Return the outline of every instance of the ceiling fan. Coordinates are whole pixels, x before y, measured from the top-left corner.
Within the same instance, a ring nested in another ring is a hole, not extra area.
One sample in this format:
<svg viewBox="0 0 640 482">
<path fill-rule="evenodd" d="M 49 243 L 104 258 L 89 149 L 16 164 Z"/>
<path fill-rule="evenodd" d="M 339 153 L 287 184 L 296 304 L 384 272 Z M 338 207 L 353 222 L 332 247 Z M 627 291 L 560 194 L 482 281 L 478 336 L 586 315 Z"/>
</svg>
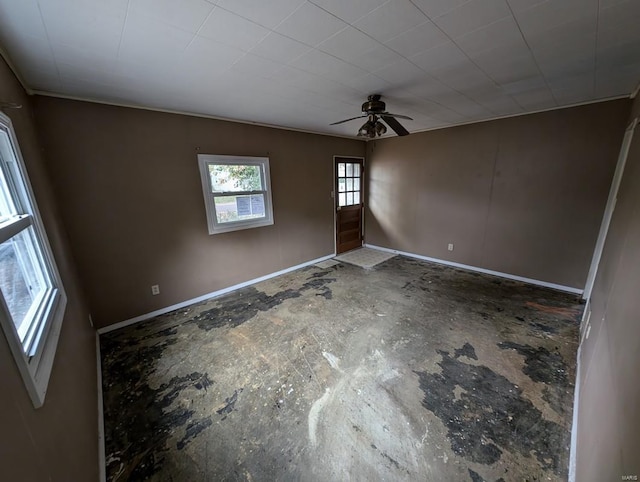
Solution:
<svg viewBox="0 0 640 482">
<path fill-rule="evenodd" d="M 387 130 L 386 126 L 379 120 L 382 119 L 399 137 L 411 134 L 398 122 L 397 118 L 410 120 L 414 120 L 407 116 L 385 112 L 386 104 L 382 101 L 380 94 L 368 95 L 368 100 L 362 104 L 362 114 L 358 116 L 336 122 L 329 125 L 335 125 L 361 118 L 368 117 L 368 119 L 359 130 L 357 136 L 371 138 L 385 134 Z"/>
</svg>

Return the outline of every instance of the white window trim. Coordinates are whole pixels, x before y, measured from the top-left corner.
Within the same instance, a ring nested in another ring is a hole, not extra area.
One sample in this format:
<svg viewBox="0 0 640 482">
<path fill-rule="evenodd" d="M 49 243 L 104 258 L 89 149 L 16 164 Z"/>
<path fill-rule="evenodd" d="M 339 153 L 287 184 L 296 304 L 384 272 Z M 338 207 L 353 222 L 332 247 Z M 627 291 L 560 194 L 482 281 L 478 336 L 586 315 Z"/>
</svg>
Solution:
<svg viewBox="0 0 640 482">
<path fill-rule="evenodd" d="M 274 224 L 269 162 L 269 157 L 257 157 L 199 154 L 198 158 L 207 218 L 209 234 L 216 234 L 265 226 Z M 213 195 L 208 166 L 210 164 L 260 165 L 262 165 L 264 174 L 264 191 L 219 193 Z M 244 220 L 225 223 L 218 223 L 215 208 L 215 197 L 219 196 L 243 194 L 251 194 L 254 193 L 264 193 L 265 217 L 256 219 Z"/>
<path fill-rule="evenodd" d="M 39 306 L 50 314 L 42 325 L 42 333 L 36 349 L 32 356 L 26 355 L 13 321 L 7 316 L 8 310 L 3 297 L 0 297 L 0 322 L 19 371 L 35 408 L 43 406 L 52 369 L 67 302 L 67 298 L 46 234 L 29 179 L 24 161 L 12 123 L 9 117 L 0 111 L 0 128 L 6 132 L 12 145 L 24 187 L 31 219 L 31 225 L 35 232 L 45 262 L 55 288 L 49 292 L 47 302 Z"/>
</svg>

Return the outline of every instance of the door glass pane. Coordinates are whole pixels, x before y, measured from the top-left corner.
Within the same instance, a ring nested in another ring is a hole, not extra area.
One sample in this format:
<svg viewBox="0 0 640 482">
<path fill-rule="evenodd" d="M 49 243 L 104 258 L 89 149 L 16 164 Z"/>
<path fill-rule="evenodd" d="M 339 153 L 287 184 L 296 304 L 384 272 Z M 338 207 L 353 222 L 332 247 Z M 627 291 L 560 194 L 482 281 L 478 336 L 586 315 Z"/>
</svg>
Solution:
<svg viewBox="0 0 640 482">
<path fill-rule="evenodd" d="M 358 177 L 360 177 L 360 164 L 353 164 L 353 176 Z"/>
<path fill-rule="evenodd" d="M 353 203 L 353 194 L 352 192 L 348 192 L 347 195 L 347 205 L 352 205 Z"/>
<path fill-rule="evenodd" d="M 354 178 L 353 181 L 353 190 L 359 191 L 360 189 L 360 179 L 358 178 Z"/>
<path fill-rule="evenodd" d="M 344 177 L 345 175 L 345 163 L 338 163 L 338 177 Z"/>
<path fill-rule="evenodd" d="M 346 176 L 349 177 L 353 176 L 353 164 L 351 163 L 347 163 L 346 166 Z"/>
<path fill-rule="evenodd" d="M 250 191 L 258 191 L 263 190 L 262 174 L 261 166 L 255 165 L 228 165 L 208 164 L 211 180 L 212 192 L 217 193 L 225 192 Z"/>
<path fill-rule="evenodd" d="M 353 195 L 353 203 L 355 204 L 359 204 L 360 202 L 360 193 L 358 192 L 354 192 Z"/>
<path fill-rule="evenodd" d="M 347 190 L 346 187 L 346 180 L 343 178 L 339 179 L 338 178 L 338 182 L 339 192 L 343 192 Z"/>
<path fill-rule="evenodd" d="M 346 194 L 344 193 L 339 193 L 339 206 L 345 206 L 346 204 Z"/>
<path fill-rule="evenodd" d="M 0 287 L 14 324 L 22 340 L 23 340 L 35 315 L 34 310 L 30 310 L 35 301 L 41 298 L 47 288 L 51 284 L 42 262 L 42 257 L 34 240 L 33 227 L 29 227 L 0 245 Z"/>
<path fill-rule="evenodd" d="M 353 191 L 353 179 L 351 178 L 347 178 L 346 181 L 346 185 L 347 189 L 345 190 L 349 191 Z"/>
</svg>

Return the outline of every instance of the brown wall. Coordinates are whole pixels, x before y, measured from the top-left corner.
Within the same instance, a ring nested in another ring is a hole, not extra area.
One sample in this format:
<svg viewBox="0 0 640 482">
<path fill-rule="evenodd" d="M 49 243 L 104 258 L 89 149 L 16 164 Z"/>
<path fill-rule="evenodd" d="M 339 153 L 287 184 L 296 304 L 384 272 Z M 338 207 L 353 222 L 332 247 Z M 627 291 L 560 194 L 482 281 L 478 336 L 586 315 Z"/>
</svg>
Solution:
<svg viewBox="0 0 640 482">
<path fill-rule="evenodd" d="M 581 345 L 580 389 L 578 411 L 577 475 L 576 480 L 589 482 L 621 480 L 622 475 L 640 475 L 640 379 L 638 375 L 640 363 L 640 131 L 637 127 L 630 149 L 613 216 L 591 298 L 590 335 Z M 635 115 L 640 115 L 640 101 L 635 99 Z"/>
<path fill-rule="evenodd" d="M 98 453 L 95 332 L 89 325 L 88 314 L 75 274 L 73 264 L 50 187 L 35 129 L 31 102 L 4 61 L 0 57 L 0 102 L 18 102 L 24 106 L 21 110 L 8 109 L 4 112 L 12 119 L 34 192 L 68 297 L 68 303 L 44 406 L 35 410 L 24 386 L 4 336 L 0 334 L 0 479 L 10 481 L 98 481 Z"/>
<path fill-rule="evenodd" d="M 37 113 L 54 185 L 95 321 L 102 327 L 323 256 L 334 253 L 334 211 L 331 197 L 334 155 L 364 156 L 364 143 L 359 141 L 187 116 L 42 97 L 36 97 Z M 209 236 L 196 153 L 260 156 L 269 156 L 272 186 L 275 224 L 271 226 Z M 154 284 L 160 284 L 160 295 L 152 297 L 150 287 Z"/>
<path fill-rule="evenodd" d="M 407 137 L 382 139 L 366 145 L 369 176 L 369 200 L 366 215 L 366 243 L 582 289 L 585 282 L 629 108 L 629 101 L 623 100 L 415 134 Z M 447 251 L 447 243 L 454 243 L 454 252 Z"/>
</svg>

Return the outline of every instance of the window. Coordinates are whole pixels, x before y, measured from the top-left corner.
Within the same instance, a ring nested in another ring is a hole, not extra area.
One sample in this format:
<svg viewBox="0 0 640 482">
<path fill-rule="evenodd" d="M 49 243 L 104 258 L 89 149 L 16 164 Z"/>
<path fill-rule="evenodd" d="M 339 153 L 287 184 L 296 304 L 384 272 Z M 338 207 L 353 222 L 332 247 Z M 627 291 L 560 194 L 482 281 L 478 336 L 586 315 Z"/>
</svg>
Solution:
<svg viewBox="0 0 640 482">
<path fill-rule="evenodd" d="M 345 206 L 356 205 L 361 203 L 361 167 L 360 163 L 351 163 L 339 162 L 337 166 L 338 198 L 338 206 L 342 207 Z"/>
<path fill-rule="evenodd" d="M 0 322 L 25 384 L 35 406 L 41 406 L 44 400 L 66 303 L 66 297 L 44 231 L 10 119 L 0 112 Z"/>
<path fill-rule="evenodd" d="M 209 234 L 214 234 L 269 225 L 273 224 L 273 216 L 269 169 L 269 159 L 260 157 L 246 157 L 211 155 L 198 155 L 208 223 Z"/>
</svg>

